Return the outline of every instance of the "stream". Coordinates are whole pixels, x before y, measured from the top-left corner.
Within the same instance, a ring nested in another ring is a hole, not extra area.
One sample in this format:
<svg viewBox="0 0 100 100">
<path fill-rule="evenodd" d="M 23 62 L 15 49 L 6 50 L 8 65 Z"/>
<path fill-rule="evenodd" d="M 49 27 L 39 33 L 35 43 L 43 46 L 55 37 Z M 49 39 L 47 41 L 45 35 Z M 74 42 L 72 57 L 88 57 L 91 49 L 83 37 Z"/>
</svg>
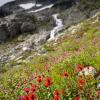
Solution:
<svg viewBox="0 0 100 100">
<path fill-rule="evenodd" d="M 62 20 L 58 18 L 58 15 L 60 14 L 56 14 L 52 15 L 56 25 L 53 29 L 52 31 L 51 29 L 50 36 L 50 37 L 48 41 L 55 39 L 55 35 L 60 31 L 63 29 L 63 24 Z"/>
<path fill-rule="evenodd" d="M 55 39 L 55 35 L 60 31 L 63 29 L 63 23 L 61 19 L 57 17 L 60 15 L 58 14 L 53 14 L 52 16 L 55 22 L 56 26 L 52 29 L 50 33 L 50 37 L 48 41 L 53 40 Z M 38 12 L 44 10 L 49 8 L 49 9 L 53 7 L 53 4 L 50 5 L 46 6 L 45 6 L 39 9 L 33 11 L 29 11 L 29 13 L 35 12 L 33 13 Z"/>
</svg>

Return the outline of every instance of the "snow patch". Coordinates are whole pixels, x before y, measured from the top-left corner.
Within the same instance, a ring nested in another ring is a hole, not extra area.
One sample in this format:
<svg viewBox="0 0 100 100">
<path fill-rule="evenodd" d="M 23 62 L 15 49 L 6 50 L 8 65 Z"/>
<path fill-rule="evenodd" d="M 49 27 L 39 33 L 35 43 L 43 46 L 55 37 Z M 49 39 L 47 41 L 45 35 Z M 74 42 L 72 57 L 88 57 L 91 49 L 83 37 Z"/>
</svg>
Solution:
<svg viewBox="0 0 100 100">
<path fill-rule="evenodd" d="M 43 5 L 41 4 L 36 4 L 36 7 L 41 7 Z"/>
<path fill-rule="evenodd" d="M 24 4 L 20 4 L 19 6 L 23 8 L 23 9 L 27 9 L 26 10 L 31 8 L 35 6 L 35 3 L 28 3 Z"/>
<path fill-rule="evenodd" d="M 36 10 L 32 11 L 29 11 L 29 13 L 42 11 L 43 10 L 53 7 L 54 4 L 50 4 L 52 5 L 45 6 Z M 37 6 L 39 6 L 38 3 Z"/>
</svg>

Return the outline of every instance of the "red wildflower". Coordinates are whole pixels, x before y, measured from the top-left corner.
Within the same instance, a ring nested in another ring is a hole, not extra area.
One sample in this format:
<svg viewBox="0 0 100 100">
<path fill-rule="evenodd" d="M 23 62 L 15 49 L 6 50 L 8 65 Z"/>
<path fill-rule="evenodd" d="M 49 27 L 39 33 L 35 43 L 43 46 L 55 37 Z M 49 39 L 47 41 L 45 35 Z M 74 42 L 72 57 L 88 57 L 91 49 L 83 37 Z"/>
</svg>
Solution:
<svg viewBox="0 0 100 100">
<path fill-rule="evenodd" d="M 66 72 L 65 72 L 61 75 L 65 78 L 68 77 L 68 73 Z"/>
<path fill-rule="evenodd" d="M 81 79 L 80 78 L 79 83 L 80 85 L 84 85 L 85 81 Z"/>
<path fill-rule="evenodd" d="M 76 74 L 77 73 L 80 72 L 83 68 L 84 67 L 80 64 L 78 64 L 75 69 Z"/>
<path fill-rule="evenodd" d="M 80 100 L 80 97 L 79 96 L 75 96 L 74 100 Z"/>
<path fill-rule="evenodd" d="M 77 67 L 77 69 L 82 70 L 83 68 L 84 67 L 80 64 L 78 64 Z"/>
<path fill-rule="evenodd" d="M 38 75 L 37 80 L 39 83 L 42 81 L 42 77 L 40 76 L 39 77 Z"/>
<path fill-rule="evenodd" d="M 36 85 L 32 85 L 31 91 L 34 92 L 36 91 Z"/>
<path fill-rule="evenodd" d="M 29 100 L 28 96 L 23 96 L 22 100 Z"/>
<path fill-rule="evenodd" d="M 59 91 L 57 90 L 55 90 L 54 93 L 54 95 L 59 95 Z"/>
<path fill-rule="evenodd" d="M 98 96 L 100 96 L 100 90 L 98 90 L 97 93 Z"/>
<path fill-rule="evenodd" d="M 54 96 L 53 100 L 60 100 L 60 97 L 58 95 L 54 95 Z"/>
<path fill-rule="evenodd" d="M 29 88 L 24 88 L 24 90 L 27 94 L 29 92 Z"/>
<path fill-rule="evenodd" d="M 54 94 L 53 100 L 60 100 L 59 93 L 59 92 L 60 91 L 56 90 L 55 89 Z"/>
<path fill-rule="evenodd" d="M 80 87 L 84 86 L 85 82 L 84 80 L 80 78 L 79 80 L 78 78 L 78 84 Z"/>
<path fill-rule="evenodd" d="M 32 92 L 29 96 L 29 100 L 35 100 L 35 96 Z"/>
<path fill-rule="evenodd" d="M 44 84 L 45 87 L 49 87 L 52 83 L 52 79 L 49 77 L 47 77 Z"/>
<path fill-rule="evenodd" d="M 18 84 L 17 83 L 16 88 L 19 88 L 20 86 L 20 84 Z"/>
</svg>

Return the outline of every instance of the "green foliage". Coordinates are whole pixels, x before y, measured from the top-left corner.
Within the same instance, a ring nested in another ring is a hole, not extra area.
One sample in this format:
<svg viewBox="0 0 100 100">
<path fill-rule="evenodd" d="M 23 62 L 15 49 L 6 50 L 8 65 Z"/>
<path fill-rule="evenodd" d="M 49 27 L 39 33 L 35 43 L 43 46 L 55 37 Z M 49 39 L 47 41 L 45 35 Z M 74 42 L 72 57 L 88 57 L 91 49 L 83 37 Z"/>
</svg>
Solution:
<svg viewBox="0 0 100 100">
<path fill-rule="evenodd" d="M 54 48 L 52 44 L 45 44 L 44 47 L 45 50 L 49 52 L 52 51 L 54 51 Z"/>
<path fill-rule="evenodd" d="M 99 8 L 100 6 L 100 0 L 80 0 L 80 6 L 84 5 L 84 9 L 90 8 L 91 10 L 94 9 Z"/>
</svg>

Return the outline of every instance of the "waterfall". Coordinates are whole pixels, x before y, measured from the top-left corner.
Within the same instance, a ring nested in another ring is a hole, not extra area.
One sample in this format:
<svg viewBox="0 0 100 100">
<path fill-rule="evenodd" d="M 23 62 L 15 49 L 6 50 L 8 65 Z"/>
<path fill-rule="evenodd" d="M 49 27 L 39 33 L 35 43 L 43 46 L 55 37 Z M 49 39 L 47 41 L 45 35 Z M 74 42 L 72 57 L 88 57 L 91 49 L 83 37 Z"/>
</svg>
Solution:
<svg viewBox="0 0 100 100">
<path fill-rule="evenodd" d="M 55 14 L 53 15 L 52 15 L 54 20 L 56 24 L 56 25 L 53 29 L 52 31 L 51 29 L 50 36 L 50 37 L 48 41 L 53 40 L 54 39 L 56 34 L 61 30 L 62 30 L 63 26 L 62 20 L 58 18 L 58 15 L 60 14 Z"/>
</svg>

